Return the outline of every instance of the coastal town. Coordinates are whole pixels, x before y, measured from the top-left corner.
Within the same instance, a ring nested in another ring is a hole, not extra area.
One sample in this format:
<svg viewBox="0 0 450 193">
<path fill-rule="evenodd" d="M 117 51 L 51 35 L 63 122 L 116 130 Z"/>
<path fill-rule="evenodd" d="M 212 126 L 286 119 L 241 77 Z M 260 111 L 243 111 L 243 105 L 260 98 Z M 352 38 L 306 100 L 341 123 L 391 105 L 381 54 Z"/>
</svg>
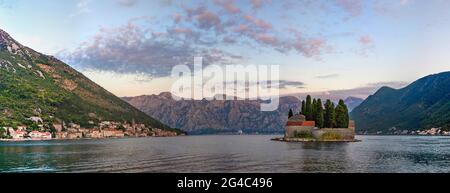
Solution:
<svg viewBox="0 0 450 193">
<path fill-rule="evenodd" d="M 71 123 L 66 124 L 65 122 L 59 123 L 55 123 L 50 126 L 44 126 L 42 119 L 39 117 L 30 117 L 28 120 L 32 121 L 38 128 L 34 127 L 22 125 L 15 127 L 0 127 L 0 141 L 26 141 L 31 140 L 33 141 L 46 140 L 85 139 L 83 138 L 92 139 L 114 138 L 135 137 L 173 137 L 178 135 L 176 132 L 155 128 L 148 127 L 144 124 L 128 123 L 123 123 L 111 121 L 103 121 L 97 124 L 97 126 L 93 128 L 82 128 L 79 124 Z"/>
<path fill-rule="evenodd" d="M 427 129 L 417 130 L 412 130 L 402 129 L 394 127 L 392 127 L 385 132 L 381 131 L 378 131 L 375 133 L 372 134 L 381 135 L 413 135 L 432 136 L 450 136 L 450 131 L 441 127 L 436 128 L 436 127 L 431 128 Z M 367 135 L 373 133 L 362 132 L 359 134 Z"/>
</svg>

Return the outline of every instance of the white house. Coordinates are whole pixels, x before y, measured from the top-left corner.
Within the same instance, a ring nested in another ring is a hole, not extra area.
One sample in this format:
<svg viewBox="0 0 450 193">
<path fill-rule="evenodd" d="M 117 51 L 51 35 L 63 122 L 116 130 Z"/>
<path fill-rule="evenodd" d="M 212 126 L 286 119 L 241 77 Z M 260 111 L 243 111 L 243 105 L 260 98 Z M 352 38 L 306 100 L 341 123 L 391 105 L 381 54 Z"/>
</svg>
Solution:
<svg viewBox="0 0 450 193">
<path fill-rule="evenodd" d="M 4 128 L 7 129 L 9 131 L 9 135 L 13 138 L 11 139 L 18 140 L 24 139 L 24 137 L 26 134 L 26 132 L 24 131 L 19 130 L 15 131 L 12 127 L 6 127 L 8 128 Z"/>
<path fill-rule="evenodd" d="M 33 131 L 29 133 L 29 136 L 34 140 L 47 140 L 52 139 L 52 137 L 51 133 L 47 132 L 46 132 Z"/>
</svg>

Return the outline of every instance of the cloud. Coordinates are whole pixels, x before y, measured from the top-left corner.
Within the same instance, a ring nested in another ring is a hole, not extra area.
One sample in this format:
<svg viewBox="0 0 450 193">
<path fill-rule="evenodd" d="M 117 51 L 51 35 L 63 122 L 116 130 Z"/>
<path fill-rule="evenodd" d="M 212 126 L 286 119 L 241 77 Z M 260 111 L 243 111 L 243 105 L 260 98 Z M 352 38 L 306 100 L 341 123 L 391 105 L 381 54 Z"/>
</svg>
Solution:
<svg viewBox="0 0 450 193">
<path fill-rule="evenodd" d="M 252 0 L 250 1 L 253 9 L 255 10 L 259 9 L 263 6 L 263 2 L 265 1 L 262 0 Z"/>
<path fill-rule="evenodd" d="M 241 10 L 235 5 L 234 0 L 214 0 L 215 3 L 219 5 L 228 12 L 232 14 L 236 14 L 241 12 Z"/>
<path fill-rule="evenodd" d="M 316 76 L 316 78 L 321 79 L 327 79 L 336 78 L 340 76 L 339 74 L 325 74 L 327 75 L 322 75 Z"/>
<path fill-rule="evenodd" d="M 252 26 L 260 29 L 264 31 L 265 31 L 269 30 L 273 28 L 272 24 L 269 23 L 261 19 L 258 19 L 250 15 L 244 15 L 244 17 L 243 18 L 249 22 Z"/>
<path fill-rule="evenodd" d="M 90 2 L 91 4 L 91 0 L 78 0 L 78 3 L 76 5 L 76 11 L 68 16 L 71 18 L 72 18 L 83 14 L 92 12 L 92 11 L 89 7 Z"/>
<path fill-rule="evenodd" d="M 258 84 L 264 86 L 271 85 L 271 87 L 274 87 L 280 89 L 295 88 L 300 89 L 305 88 L 305 83 L 304 83 L 300 81 L 284 80 L 270 81 L 265 80 L 261 80 L 258 82 L 251 82 L 243 80 L 244 79 L 239 79 L 235 81 L 231 81 L 223 82 L 224 85 L 232 85 L 236 84 L 240 85 L 244 85 L 245 89 L 252 88 L 256 89 L 258 85 Z M 235 90 L 233 86 L 231 86 L 232 90 Z"/>
<path fill-rule="evenodd" d="M 176 24 L 180 23 L 182 19 L 182 15 L 178 13 L 176 13 L 173 15 L 174 23 Z"/>
<path fill-rule="evenodd" d="M 401 88 L 409 84 L 406 82 L 398 82 L 392 81 L 394 82 L 384 82 L 370 83 L 366 85 L 359 87 L 351 89 L 337 90 L 329 91 L 331 95 L 340 96 L 342 97 L 340 98 L 347 98 L 343 96 L 352 96 L 360 98 L 366 98 L 370 95 L 374 94 L 377 90 L 384 86 L 386 86 L 391 87 L 396 89 Z"/>
<path fill-rule="evenodd" d="M 222 41 L 227 44 L 233 44 L 237 42 L 237 40 L 231 37 L 227 37 L 229 36 L 225 37 L 224 37 Z"/>
<path fill-rule="evenodd" d="M 278 41 L 277 37 L 267 34 L 255 34 L 255 37 L 254 37 L 256 40 L 265 44 L 275 46 L 279 44 L 279 39 Z"/>
<path fill-rule="evenodd" d="M 208 43 L 212 46 L 220 43 L 224 43 L 229 46 L 236 44 L 242 45 L 244 44 L 250 47 L 264 49 L 268 48 L 283 53 L 294 51 L 306 57 L 317 57 L 330 49 L 326 39 L 319 37 L 310 37 L 300 33 L 293 35 L 285 31 L 276 30 L 272 24 L 266 20 L 262 19 L 250 14 L 244 13 L 235 3 L 235 1 L 215 0 L 213 3 L 226 11 L 219 16 L 208 7 L 204 5 L 199 5 L 196 7 L 190 7 L 182 6 L 184 13 L 177 13 L 173 18 L 173 22 L 175 26 L 191 27 L 201 38 L 198 39 Z M 256 4 L 260 3 L 269 1 L 256 2 Z M 195 43 L 202 43 L 201 41 Z"/>
<path fill-rule="evenodd" d="M 223 32 L 223 28 L 221 19 L 218 15 L 208 10 L 204 7 L 199 7 L 195 9 L 186 8 L 188 19 L 192 20 L 193 19 L 196 26 L 201 29 L 206 30 L 214 29 L 216 33 L 220 33 Z"/>
<path fill-rule="evenodd" d="M 15 6 L 17 2 L 15 1 L 0 0 L 0 8 L 11 9 Z"/>
<path fill-rule="evenodd" d="M 362 12 L 363 7 L 363 3 L 362 0 L 335 0 L 337 6 L 341 8 L 348 13 L 350 17 L 354 17 L 359 16 Z"/>
<path fill-rule="evenodd" d="M 146 26 L 140 25 L 132 21 L 126 25 L 113 28 L 103 28 L 92 38 L 73 51 L 66 51 L 58 54 L 61 59 L 81 70 L 87 70 L 110 71 L 120 73 L 146 73 L 158 77 L 168 76 L 171 71 L 173 66 L 181 64 L 192 66 L 194 56 L 200 55 L 204 57 L 205 64 L 223 64 L 233 60 L 240 59 L 239 57 L 218 49 L 198 46 L 192 43 L 190 39 L 194 32 L 188 29 L 179 28 L 173 29 L 167 33 L 158 33 Z M 177 37 L 180 34 L 189 37 L 181 38 Z"/>
<path fill-rule="evenodd" d="M 279 80 L 279 88 L 282 89 L 286 89 L 287 87 L 304 88 L 305 88 L 305 84 L 303 82 L 299 81 L 295 81 L 283 80 Z"/>
<path fill-rule="evenodd" d="M 317 38 L 305 39 L 299 38 L 293 45 L 296 50 L 300 53 L 307 57 L 311 57 L 321 55 L 325 49 L 329 48 L 329 46 L 327 46 L 326 40 Z"/>
<path fill-rule="evenodd" d="M 118 0 L 119 4 L 123 6 L 130 7 L 135 5 L 138 1 L 139 0 Z"/>
<path fill-rule="evenodd" d="M 371 87 L 380 88 L 384 86 L 386 86 L 396 89 L 398 89 L 403 87 L 409 84 L 407 82 L 397 81 L 389 81 L 385 82 L 379 82 L 366 84 L 368 85 L 365 87 Z"/>
<path fill-rule="evenodd" d="M 364 85 L 360 87 L 349 89 L 336 90 L 332 90 L 320 92 L 300 93 L 292 94 L 290 95 L 297 96 L 300 98 L 305 98 L 308 94 L 312 96 L 313 97 L 325 99 L 330 99 L 336 101 L 340 99 L 344 99 L 351 96 L 364 99 L 373 94 L 382 87 L 384 86 L 388 86 L 397 89 L 401 88 L 409 84 L 406 82 L 401 82 L 393 81 L 391 82 L 381 82 L 371 83 Z"/>
<path fill-rule="evenodd" d="M 366 35 L 363 36 L 362 35 L 359 39 L 359 42 L 364 45 L 369 45 L 373 44 L 373 40 L 370 36 Z"/>
<path fill-rule="evenodd" d="M 211 3 L 197 4 L 191 7 L 181 3 L 176 5 L 180 9 L 168 14 L 173 22 L 160 23 L 156 21 L 150 25 L 139 23 L 139 19 L 134 19 L 124 26 L 103 28 L 91 39 L 82 44 L 75 50 L 62 52 L 60 55 L 68 62 L 83 68 L 91 68 L 96 70 L 113 71 L 128 73 L 141 71 L 157 76 L 166 76 L 174 65 L 191 62 L 193 56 L 200 55 L 205 57 L 206 63 L 225 64 L 231 61 L 244 59 L 239 53 L 234 53 L 234 46 L 260 49 L 266 51 L 271 49 L 283 54 L 295 53 L 308 58 L 320 58 L 332 49 L 326 37 L 308 33 L 308 31 L 293 27 L 288 30 L 275 29 L 274 25 L 269 21 L 254 14 L 246 13 L 246 9 L 239 7 L 236 1 L 215 0 Z M 89 0 L 80 0 L 78 7 L 81 12 L 89 12 Z M 260 1 L 251 1 L 250 7 L 259 8 L 271 0 L 262 0 Z M 133 6 L 138 0 L 118 0 L 123 6 Z M 172 1 L 162 1 L 168 3 Z"/>
<path fill-rule="evenodd" d="M 366 56 L 375 49 L 375 45 L 374 41 L 372 37 L 368 35 L 364 35 L 359 37 L 358 42 L 359 42 L 361 46 L 360 48 L 356 50 L 356 53 L 362 56 Z"/>
<path fill-rule="evenodd" d="M 400 4 L 403 5 L 405 5 L 409 3 L 409 0 L 400 0 Z"/>
</svg>

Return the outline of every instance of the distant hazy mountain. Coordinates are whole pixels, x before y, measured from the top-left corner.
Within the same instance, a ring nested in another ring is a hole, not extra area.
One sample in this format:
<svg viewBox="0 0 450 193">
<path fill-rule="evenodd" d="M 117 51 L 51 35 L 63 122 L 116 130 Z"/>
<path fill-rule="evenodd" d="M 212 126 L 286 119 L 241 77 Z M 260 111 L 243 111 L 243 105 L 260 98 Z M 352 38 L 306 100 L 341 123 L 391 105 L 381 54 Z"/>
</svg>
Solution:
<svg viewBox="0 0 450 193">
<path fill-rule="evenodd" d="M 282 132 L 287 119 L 289 108 L 293 108 L 296 112 L 300 103 L 296 97 L 284 97 L 280 98 L 280 106 L 278 111 L 270 112 L 260 112 L 260 102 L 256 101 L 241 100 L 235 101 L 209 101 L 205 100 L 189 101 L 177 101 L 173 100 L 170 93 L 162 93 L 159 95 L 154 95 L 134 97 L 127 97 L 123 99 L 144 112 L 160 120 L 164 123 L 170 126 L 180 128 L 191 133 L 209 133 L 228 132 L 242 130 L 246 132 L 256 132 L 265 133 Z"/>
<path fill-rule="evenodd" d="M 356 121 L 359 132 L 375 133 L 381 131 L 385 132 L 392 127 L 405 130 L 414 130 L 435 127 L 450 127 L 450 72 L 445 72 L 424 77 L 401 89 L 394 89 L 387 87 L 383 87 L 377 91 L 374 95 L 370 96 L 360 105 L 353 110 L 351 114 L 352 118 Z"/>
<path fill-rule="evenodd" d="M 344 101 L 348 108 L 350 112 L 355 108 L 361 104 L 361 103 L 365 100 L 360 98 L 354 97 L 349 97 L 344 100 Z"/>
<path fill-rule="evenodd" d="M 193 134 L 204 133 L 208 133 L 229 132 L 241 130 L 248 132 L 270 133 L 277 132 L 283 132 L 287 119 L 288 112 L 291 107 L 297 113 L 299 110 L 300 101 L 297 97 L 287 96 L 280 98 L 280 105 L 277 111 L 271 112 L 260 112 L 259 101 L 209 101 L 205 100 L 189 101 L 177 101 L 173 100 L 170 93 L 162 93 L 159 95 L 153 95 L 133 97 L 125 97 L 123 99 L 149 115 L 158 119 L 172 127 L 180 128 Z M 351 103 L 358 100 L 355 98 L 350 98 Z"/>
<path fill-rule="evenodd" d="M 5 32 L 0 29 L 0 126 L 14 126 L 26 123 L 28 118 L 34 116 L 41 117 L 45 124 L 50 124 L 57 120 L 63 120 L 67 122 L 73 122 L 87 127 L 102 120 L 135 122 L 138 123 L 144 123 L 149 126 L 164 129 L 170 129 L 170 128 L 135 108 L 96 84 L 66 64 L 53 57 L 42 54 L 22 45 L 16 41 Z"/>
</svg>

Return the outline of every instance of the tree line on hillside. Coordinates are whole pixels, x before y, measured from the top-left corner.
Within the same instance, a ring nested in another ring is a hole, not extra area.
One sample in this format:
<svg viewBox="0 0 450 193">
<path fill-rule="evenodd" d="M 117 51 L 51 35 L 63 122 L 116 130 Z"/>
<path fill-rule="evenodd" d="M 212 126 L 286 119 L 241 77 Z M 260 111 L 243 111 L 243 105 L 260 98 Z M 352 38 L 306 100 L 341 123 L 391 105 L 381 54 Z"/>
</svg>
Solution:
<svg viewBox="0 0 450 193">
<path fill-rule="evenodd" d="M 321 128 L 348 128 L 349 124 L 349 111 L 347 106 L 341 98 L 336 106 L 331 100 L 327 99 L 324 105 L 321 99 L 313 99 L 309 94 L 305 100 L 302 100 L 300 114 L 304 115 L 307 121 L 315 121 L 316 127 Z M 291 108 L 289 111 L 289 118 L 295 115 L 294 114 Z"/>
</svg>

